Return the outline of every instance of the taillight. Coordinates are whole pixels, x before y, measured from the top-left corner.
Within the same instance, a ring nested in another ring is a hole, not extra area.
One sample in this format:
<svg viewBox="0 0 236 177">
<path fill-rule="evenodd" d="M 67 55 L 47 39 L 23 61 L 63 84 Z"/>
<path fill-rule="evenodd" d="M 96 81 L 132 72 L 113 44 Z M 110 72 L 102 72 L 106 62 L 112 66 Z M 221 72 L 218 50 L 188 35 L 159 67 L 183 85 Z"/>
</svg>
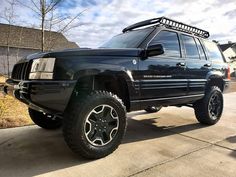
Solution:
<svg viewBox="0 0 236 177">
<path fill-rule="evenodd" d="M 229 79 L 231 79 L 230 72 L 230 66 L 228 64 L 227 75 L 227 79 L 231 80 Z"/>
</svg>

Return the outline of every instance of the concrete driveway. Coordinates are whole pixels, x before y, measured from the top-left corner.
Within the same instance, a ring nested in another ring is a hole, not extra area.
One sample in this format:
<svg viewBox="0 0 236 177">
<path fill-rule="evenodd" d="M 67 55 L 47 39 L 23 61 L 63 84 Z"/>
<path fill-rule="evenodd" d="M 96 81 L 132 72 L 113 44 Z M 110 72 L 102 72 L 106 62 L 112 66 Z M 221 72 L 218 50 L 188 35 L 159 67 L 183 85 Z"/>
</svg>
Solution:
<svg viewBox="0 0 236 177">
<path fill-rule="evenodd" d="M 209 127 L 198 124 L 196 120 L 192 109 L 187 107 L 179 108 L 171 107 L 162 109 L 159 113 L 151 114 L 147 114 L 143 111 L 130 113 L 129 115 L 127 133 L 123 142 L 115 152 L 109 156 L 105 158 L 97 160 L 86 160 L 76 156 L 70 151 L 64 142 L 61 131 L 47 131 L 35 126 L 31 126 L 19 128 L 5 129 L 0 130 L 0 176 L 5 177 L 18 176 L 16 177 L 45 176 L 68 177 L 77 176 L 105 177 L 120 176 L 164 176 L 182 177 L 199 176 L 219 176 L 236 177 L 236 93 L 225 94 L 225 107 L 223 116 L 220 122 L 213 126 Z"/>
</svg>

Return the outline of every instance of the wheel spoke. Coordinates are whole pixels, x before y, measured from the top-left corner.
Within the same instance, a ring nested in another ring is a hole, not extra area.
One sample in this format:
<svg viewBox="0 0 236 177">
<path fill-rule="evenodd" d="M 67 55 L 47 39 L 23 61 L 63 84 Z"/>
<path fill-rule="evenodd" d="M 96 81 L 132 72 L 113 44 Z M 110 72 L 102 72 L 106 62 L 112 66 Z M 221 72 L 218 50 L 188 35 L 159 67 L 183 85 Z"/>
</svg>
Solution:
<svg viewBox="0 0 236 177">
<path fill-rule="evenodd" d="M 100 106 L 99 106 L 92 110 L 93 113 L 98 114 L 102 113 L 104 109 L 104 107 L 106 106 L 102 105 Z"/>
<path fill-rule="evenodd" d="M 104 143 L 102 139 L 101 138 L 97 138 L 92 141 L 92 142 L 96 144 L 104 145 Z M 101 143 L 98 143 L 99 142 Z"/>
<path fill-rule="evenodd" d="M 93 129 L 87 134 L 88 138 L 89 138 L 93 141 L 96 137 L 97 131 L 96 133 L 95 129 Z"/>
<path fill-rule="evenodd" d="M 111 127 L 109 124 L 107 128 L 106 126 L 106 131 L 105 129 L 104 133 L 106 137 L 106 139 L 111 140 L 112 138 L 113 131 L 118 130 L 118 125 L 112 125 Z"/>
<path fill-rule="evenodd" d="M 219 105 L 217 109 L 216 112 L 217 110 L 217 115 L 221 114 L 220 113 L 221 107 Z"/>
<path fill-rule="evenodd" d="M 112 109 L 108 107 L 104 107 L 102 115 L 104 119 L 108 119 L 106 118 L 109 117 L 109 113 L 111 110 Z"/>
<path fill-rule="evenodd" d="M 117 122 L 118 117 L 116 111 L 115 113 L 114 109 L 111 109 L 107 117 L 106 118 L 107 122 L 110 124 L 115 123 L 113 122 Z"/>
<path fill-rule="evenodd" d="M 93 135 L 96 129 L 95 126 L 95 121 L 91 120 L 88 119 L 86 122 L 86 126 L 85 124 L 86 128 L 85 130 L 87 135 L 89 136 Z"/>
</svg>

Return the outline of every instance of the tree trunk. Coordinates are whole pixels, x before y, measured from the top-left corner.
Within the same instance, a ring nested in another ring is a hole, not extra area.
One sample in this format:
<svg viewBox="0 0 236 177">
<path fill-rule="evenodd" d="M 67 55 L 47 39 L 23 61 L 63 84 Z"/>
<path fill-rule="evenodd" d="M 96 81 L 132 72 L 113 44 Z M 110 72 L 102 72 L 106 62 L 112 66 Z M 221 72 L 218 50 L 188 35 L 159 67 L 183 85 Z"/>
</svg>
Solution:
<svg viewBox="0 0 236 177">
<path fill-rule="evenodd" d="M 45 33 L 44 29 L 45 21 L 45 0 L 42 0 L 40 1 L 41 5 L 41 13 L 42 17 L 41 22 L 41 51 L 44 52 L 45 48 L 44 49 L 45 39 Z"/>
<path fill-rule="evenodd" d="M 9 23 L 7 38 L 7 53 L 6 57 L 7 63 L 7 75 L 9 78 L 10 74 L 10 64 L 9 60 L 10 52 L 10 45 L 9 47 L 10 43 L 9 45 L 10 41 L 9 42 L 10 38 L 11 33 L 10 35 L 11 31 L 11 26 Z"/>
<path fill-rule="evenodd" d="M 19 59 L 19 55 L 20 49 L 18 46 L 16 56 L 15 63 L 17 63 Z M 20 36 L 19 41 L 19 45 L 21 45 L 22 39 L 23 27 L 21 27 L 20 35 L 19 38 Z"/>
<path fill-rule="evenodd" d="M 9 79 L 10 75 L 10 64 L 9 60 L 10 52 L 10 48 L 8 44 L 7 49 L 7 74 Z"/>
<path fill-rule="evenodd" d="M 44 34 L 44 17 L 42 17 L 41 31 L 41 51 L 44 52 L 44 45 L 45 41 Z"/>
</svg>

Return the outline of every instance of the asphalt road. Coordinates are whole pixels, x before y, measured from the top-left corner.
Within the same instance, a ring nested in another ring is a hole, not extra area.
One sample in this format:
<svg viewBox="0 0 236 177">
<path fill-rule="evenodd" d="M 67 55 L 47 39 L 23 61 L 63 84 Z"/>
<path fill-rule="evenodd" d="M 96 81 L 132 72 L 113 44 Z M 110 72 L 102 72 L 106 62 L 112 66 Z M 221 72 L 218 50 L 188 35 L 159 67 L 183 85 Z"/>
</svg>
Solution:
<svg viewBox="0 0 236 177">
<path fill-rule="evenodd" d="M 222 119 L 216 125 L 208 127 L 199 124 L 196 120 L 192 109 L 187 107 L 179 108 L 173 107 L 163 108 L 159 113 L 151 114 L 147 114 L 142 111 L 128 114 L 128 127 L 126 135 L 123 142 L 115 152 L 109 156 L 105 158 L 97 160 L 86 160 L 76 156 L 70 151 L 64 142 L 61 131 L 48 131 L 41 129 L 36 126 L 31 126 L 19 128 L 5 129 L 0 130 L 0 177 L 7 177 L 15 176 L 20 177 L 41 176 L 72 177 L 91 177 L 136 176 L 186 177 L 197 176 L 207 177 L 211 176 L 218 177 L 236 177 L 236 106 L 236 93 L 225 94 L 225 107 Z"/>
</svg>

